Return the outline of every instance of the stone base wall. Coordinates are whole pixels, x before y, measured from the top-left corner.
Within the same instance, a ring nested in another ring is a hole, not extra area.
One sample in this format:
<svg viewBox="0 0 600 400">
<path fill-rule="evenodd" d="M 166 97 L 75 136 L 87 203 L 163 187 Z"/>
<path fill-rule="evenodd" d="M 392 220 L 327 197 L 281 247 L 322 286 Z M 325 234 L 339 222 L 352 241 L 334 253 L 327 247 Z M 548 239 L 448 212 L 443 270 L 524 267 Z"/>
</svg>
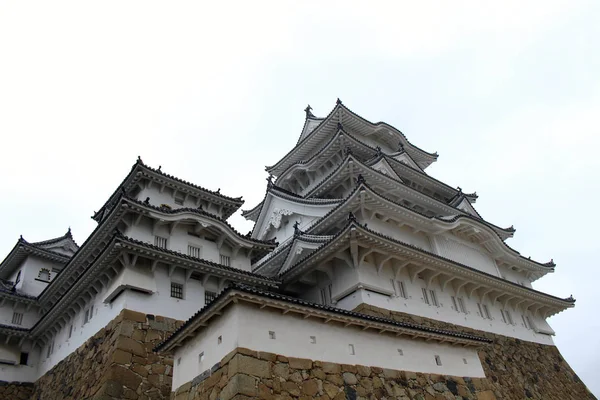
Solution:
<svg viewBox="0 0 600 400">
<path fill-rule="evenodd" d="M 579 400 L 596 399 L 563 358 L 556 346 L 544 345 L 472 329 L 400 312 L 396 312 L 363 304 L 353 311 L 371 315 L 389 318 L 399 321 L 419 324 L 432 327 L 473 334 L 494 340 L 491 345 L 482 347 L 478 353 L 487 378 L 497 399 L 508 400 L 538 399 L 549 400 Z"/>
<path fill-rule="evenodd" d="M 239 400 L 246 399 L 287 400 L 295 399 L 306 400 L 312 399 L 331 400 L 356 399 L 446 400 L 453 399 L 496 400 L 491 383 L 486 379 L 466 378 L 407 372 L 357 365 L 347 365 L 294 358 L 241 348 L 237 348 L 212 369 L 177 389 L 172 396 L 172 400 Z"/>
<path fill-rule="evenodd" d="M 129 399 L 135 400 L 166 399 L 170 398 L 173 361 L 171 356 L 154 354 L 151 350 L 183 322 L 158 316 L 144 314 L 124 309 L 116 318 L 38 380 L 35 384 L 32 400 L 92 399 L 96 400 Z"/>
<path fill-rule="evenodd" d="M 4 399 L 9 400 L 9 399 L 22 400 L 26 400 L 31 398 L 33 391 L 33 384 L 31 383 L 10 382 L 0 381 L 0 399 Z"/>
</svg>

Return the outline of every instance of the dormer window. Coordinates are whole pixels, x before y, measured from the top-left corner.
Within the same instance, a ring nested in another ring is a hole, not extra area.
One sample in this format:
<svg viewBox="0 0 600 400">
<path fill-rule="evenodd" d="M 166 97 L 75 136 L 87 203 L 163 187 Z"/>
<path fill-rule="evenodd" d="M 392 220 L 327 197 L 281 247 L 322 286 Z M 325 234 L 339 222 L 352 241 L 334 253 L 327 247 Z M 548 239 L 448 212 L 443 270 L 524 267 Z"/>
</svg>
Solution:
<svg viewBox="0 0 600 400">
<path fill-rule="evenodd" d="M 51 275 L 50 274 L 50 270 L 46 268 L 43 268 L 39 271 L 37 279 L 42 281 L 49 282 L 50 280 Z"/>
</svg>

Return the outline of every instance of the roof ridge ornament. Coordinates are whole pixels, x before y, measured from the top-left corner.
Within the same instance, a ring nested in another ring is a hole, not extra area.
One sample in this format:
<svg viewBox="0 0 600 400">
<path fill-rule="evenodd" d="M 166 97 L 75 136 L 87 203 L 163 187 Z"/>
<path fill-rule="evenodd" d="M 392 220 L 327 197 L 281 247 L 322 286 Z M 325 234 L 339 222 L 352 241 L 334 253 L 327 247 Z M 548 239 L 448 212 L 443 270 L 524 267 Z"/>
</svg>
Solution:
<svg viewBox="0 0 600 400">
<path fill-rule="evenodd" d="M 348 221 L 355 222 L 357 221 L 355 215 L 351 212 L 349 212 L 348 217 Z"/>
<path fill-rule="evenodd" d="M 340 123 L 342 122 L 338 122 L 337 124 L 337 128 L 338 130 L 342 130 L 343 131 L 344 129 L 342 124 Z"/>
<path fill-rule="evenodd" d="M 344 151 L 345 155 L 352 155 L 353 153 L 352 149 L 349 145 L 345 146 Z"/>
<path fill-rule="evenodd" d="M 312 108 L 310 105 L 311 104 L 308 104 L 304 111 L 305 111 L 306 115 L 307 118 L 314 117 L 315 117 L 313 113 L 311 112 Z"/>
<path fill-rule="evenodd" d="M 342 102 L 339 97 L 338 97 L 336 101 L 337 106 L 338 105 L 342 105 Z"/>
<path fill-rule="evenodd" d="M 294 236 L 296 237 L 302 235 L 304 233 L 299 227 L 299 222 L 296 220 L 293 226 L 294 230 Z"/>
<path fill-rule="evenodd" d="M 268 183 L 268 188 L 270 188 L 274 185 L 273 180 L 273 176 L 274 175 L 270 174 L 269 175 L 266 179 Z"/>
<path fill-rule="evenodd" d="M 359 174 L 357 178 L 357 184 L 366 183 L 366 181 L 362 174 Z"/>
<path fill-rule="evenodd" d="M 383 155 L 383 154 L 382 150 L 380 146 L 376 146 L 376 156 L 378 157 Z"/>
</svg>

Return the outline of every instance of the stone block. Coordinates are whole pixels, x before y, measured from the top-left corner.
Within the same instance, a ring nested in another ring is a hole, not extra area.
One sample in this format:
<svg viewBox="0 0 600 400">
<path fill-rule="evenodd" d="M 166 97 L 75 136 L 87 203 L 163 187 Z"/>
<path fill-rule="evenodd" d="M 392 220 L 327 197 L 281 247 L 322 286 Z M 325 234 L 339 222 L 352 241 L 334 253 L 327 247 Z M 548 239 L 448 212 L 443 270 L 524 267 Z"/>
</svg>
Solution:
<svg viewBox="0 0 600 400">
<path fill-rule="evenodd" d="M 288 357 L 288 361 L 290 368 L 307 370 L 312 368 L 312 360 L 308 359 L 298 358 L 292 357 Z"/>
<path fill-rule="evenodd" d="M 146 349 L 142 344 L 136 341 L 131 338 L 121 336 L 117 341 L 117 348 L 129 353 L 136 355 L 145 359 L 147 355 Z"/>
<path fill-rule="evenodd" d="M 112 356 L 112 360 L 114 363 L 121 364 L 127 364 L 131 363 L 132 355 L 131 353 L 127 352 L 124 351 L 120 349 L 116 349 L 113 353 Z"/>
<path fill-rule="evenodd" d="M 260 360 L 256 358 L 247 356 L 240 354 L 238 354 L 232 358 L 229 363 L 229 372 L 228 370 L 229 377 L 232 377 L 239 373 L 243 373 L 245 374 L 263 378 L 271 377 L 269 363 L 268 361 Z"/>
<path fill-rule="evenodd" d="M 327 374 L 337 374 L 341 373 L 341 368 L 340 364 L 333 363 L 327 362 L 322 362 L 322 367 L 323 371 Z"/>
<path fill-rule="evenodd" d="M 146 321 L 146 314 L 127 309 L 124 309 L 122 312 L 123 320 L 127 320 L 137 322 L 145 323 Z"/>
</svg>

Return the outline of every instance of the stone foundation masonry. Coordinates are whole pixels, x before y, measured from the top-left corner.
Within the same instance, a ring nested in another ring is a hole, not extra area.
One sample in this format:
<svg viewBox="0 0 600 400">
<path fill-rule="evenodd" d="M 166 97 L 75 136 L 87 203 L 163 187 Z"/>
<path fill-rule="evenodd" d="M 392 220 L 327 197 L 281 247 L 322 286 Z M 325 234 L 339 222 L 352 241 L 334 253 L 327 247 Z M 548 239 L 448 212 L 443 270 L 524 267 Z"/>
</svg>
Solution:
<svg viewBox="0 0 600 400">
<path fill-rule="evenodd" d="M 219 400 L 263 399 L 267 400 L 316 399 L 326 400 L 363 399 L 438 400 L 452 399 L 497 400 L 487 379 L 466 378 L 407 372 L 357 365 L 339 364 L 287 357 L 270 353 L 253 351 L 245 348 L 236 348 L 212 369 L 212 374 L 205 373 L 177 389 L 172 396 L 173 400 Z"/>
<path fill-rule="evenodd" d="M 128 399 L 137 400 L 166 399 L 170 397 L 173 368 L 172 356 L 166 355 L 158 355 L 151 350 L 183 322 L 158 316 L 144 314 L 124 309 L 118 316 L 74 352 L 64 359 L 38 380 L 35 384 L 32 400 L 53 400 L 76 399 L 105 400 Z"/>
</svg>

